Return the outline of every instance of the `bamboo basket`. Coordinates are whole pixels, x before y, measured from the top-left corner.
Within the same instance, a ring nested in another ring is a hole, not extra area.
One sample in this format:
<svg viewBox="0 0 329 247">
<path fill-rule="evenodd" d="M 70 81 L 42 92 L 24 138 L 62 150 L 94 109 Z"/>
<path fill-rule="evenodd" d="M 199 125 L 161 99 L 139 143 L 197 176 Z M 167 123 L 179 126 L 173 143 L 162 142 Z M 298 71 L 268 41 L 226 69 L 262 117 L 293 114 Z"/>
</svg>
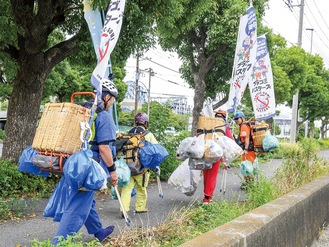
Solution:
<svg viewBox="0 0 329 247">
<path fill-rule="evenodd" d="M 80 139 L 80 133 L 81 129 L 80 124 L 82 122 L 88 122 L 90 118 L 91 110 L 73 103 L 50 103 L 46 104 L 36 131 L 36 134 L 33 141 L 32 147 L 40 151 L 49 152 L 72 154 L 76 152 L 81 148 L 82 142 Z"/>
<path fill-rule="evenodd" d="M 214 131 L 217 135 L 221 136 L 224 136 L 225 134 L 225 128 L 226 124 L 224 119 L 220 118 L 210 117 L 200 116 L 198 120 L 198 126 L 197 133 L 200 134 L 205 134 L 205 139 L 212 139 L 213 133 Z"/>
<path fill-rule="evenodd" d="M 252 135 L 254 146 L 254 148 L 262 148 L 262 143 L 268 129 L 268 125 L 266 124 L 260 124 L 258 125 L 252 125 L 251 127 Z"/>
</svg>

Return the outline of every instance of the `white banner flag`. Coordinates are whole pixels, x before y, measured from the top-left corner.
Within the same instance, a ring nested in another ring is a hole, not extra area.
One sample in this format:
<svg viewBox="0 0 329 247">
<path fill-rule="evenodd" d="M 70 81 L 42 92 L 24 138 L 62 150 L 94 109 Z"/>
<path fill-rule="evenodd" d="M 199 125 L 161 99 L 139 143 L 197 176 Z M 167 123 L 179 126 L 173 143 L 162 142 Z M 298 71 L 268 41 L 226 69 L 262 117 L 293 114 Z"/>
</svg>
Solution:
<svg viewBox="0 0 329 247">
<path fill-rule="evenodd" d="M 101 80 L 105 77 L 110 56 L 110 55 L 114 48 L 117 42 L 120 32 L 122 24 L 124 10 L 125 4 L 125 0 L 116 0 L 110 2 L 109 8 L 107 12 L 105 21 L 101 37 L 101 39 L 98 51 L 99 62 L 95 68 L 92 74 L 91 79 L 91 83 L 97 91 L 98 100 L 100 98 L 102 90 Z"/>
<path fill-rule="evenodd" d="M 94 10 L 92 8 L 90 0 L 85 0 L 83 1 L 84 7 L 84 16 L 86 21 L 88 25 L 95 51 L 97 58 L 98 63 L 100 59 L 99 56 L 99 47 L 101 40 L 102 31 L 103 27 L 101 14 L 99 10 L 98 9 Z"/>
<path fill-rule="evenodd" d="M 247 10 L 247 14 L 241 17 L 240 20 L 239 30 L 236 48 L 232 75 L 231 82 L 230 80 L 231 85 L 229 94 L 228 107 L 228 112 L 234 112 L 237 106 L 240 102 L 242 98 L 247 85 L 251 81 L 252 67 L 255 61 L 256 57 L 256 51 L 257 47 L 256 43 L 257 39 L 257 21 L 253 6 Z"/>
<path fill-rule="evenodd" d="M 253 67 L 252 80 L 249 84 L 249 87 L 253 106 L 254 114 L 256 119 L 264 120 L 275 116 L 275 98 L 273 82 L 273 77 L 270 59 L 268 51 L 267 43 L 265 35 L 262 35 L 257 38 L 257 51 L 256 62 Z"/>
</svg>

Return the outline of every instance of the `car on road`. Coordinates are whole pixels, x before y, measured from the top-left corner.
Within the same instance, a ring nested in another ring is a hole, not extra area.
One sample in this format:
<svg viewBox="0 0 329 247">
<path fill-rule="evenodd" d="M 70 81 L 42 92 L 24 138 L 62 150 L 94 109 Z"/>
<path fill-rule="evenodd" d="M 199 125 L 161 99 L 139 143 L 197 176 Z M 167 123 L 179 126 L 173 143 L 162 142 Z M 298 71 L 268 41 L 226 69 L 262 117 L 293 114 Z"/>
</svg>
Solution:
<svg viewBox="0 0 329 247">
<path fill-rule="evenodd" d="M 174 127 L 167 127 L 167 128 L 164 132 L 165 134 L 176 135 L 178 134 L 175 129 Z"/>
</svg>

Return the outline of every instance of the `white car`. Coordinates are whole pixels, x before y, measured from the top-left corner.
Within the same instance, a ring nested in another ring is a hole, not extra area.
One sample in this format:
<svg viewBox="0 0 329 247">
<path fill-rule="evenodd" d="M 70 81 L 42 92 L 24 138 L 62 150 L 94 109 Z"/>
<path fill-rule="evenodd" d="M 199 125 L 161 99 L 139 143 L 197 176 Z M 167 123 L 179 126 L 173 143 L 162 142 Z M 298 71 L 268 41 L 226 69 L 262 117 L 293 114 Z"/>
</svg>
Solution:
<svg viewBox="0 0 329 247">
<path fill-rule="evenodd" d="M 164 131 L 165 134 L 177 135 L 177 133 L 174 127 L 167 127 L 167 130 Z"/>
</svg>

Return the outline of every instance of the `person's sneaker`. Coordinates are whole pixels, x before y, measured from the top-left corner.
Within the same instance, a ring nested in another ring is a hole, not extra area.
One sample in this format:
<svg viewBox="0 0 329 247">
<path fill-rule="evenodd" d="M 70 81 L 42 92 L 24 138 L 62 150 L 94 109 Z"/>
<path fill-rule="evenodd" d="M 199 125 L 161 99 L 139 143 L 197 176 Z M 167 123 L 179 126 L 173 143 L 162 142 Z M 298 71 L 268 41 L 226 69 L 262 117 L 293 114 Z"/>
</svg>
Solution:
<svg viewBox="0 0 329 247">
<path fill-rule="evenodd" d="M 212 202 L 212 198 L 209 196 L 205 196 L 203 200 L 203 204 L 208 205 L 206 204 L 210 204 Z"/>
<path fill-rule="evenodd" d="M 98 242 L 101 242 L 109 235 L 113 232 L 114 228 L 115 227 L 111 225 L 104 229 L 101 229 L 101 231 L 93 235 L 100 241 Z"/>
<path fill-rule="evenodd" d="M 148 211 L 148 209 L 144 209 L 146 210 L 137 210 L 134 212 L 138 214 L 139 213 L 147 213 Z"/>
</svg>

